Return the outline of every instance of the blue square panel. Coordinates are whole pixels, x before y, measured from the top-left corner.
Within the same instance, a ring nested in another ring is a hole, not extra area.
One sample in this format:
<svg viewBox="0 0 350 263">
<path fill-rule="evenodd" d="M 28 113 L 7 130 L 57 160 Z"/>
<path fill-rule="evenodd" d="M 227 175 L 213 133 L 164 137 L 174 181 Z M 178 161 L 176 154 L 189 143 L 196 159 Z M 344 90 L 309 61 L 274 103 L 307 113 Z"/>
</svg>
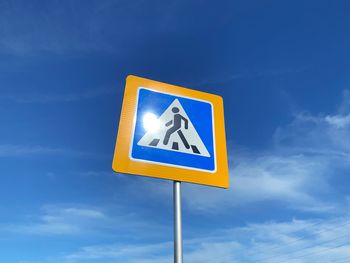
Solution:
<svg viewBox="0 0 350 263">
<path fill-rule="evenodd" d="M 202 100 L 170 94 L 141 87 L 139 87 L 136 106 L 134 126 L 130 151 L 130 158 L 136 161 L 148 162 L 162 165 L 209 172 L 216 172 L 215 146 L 213 106 L 210 102 Z"/>
</svg>

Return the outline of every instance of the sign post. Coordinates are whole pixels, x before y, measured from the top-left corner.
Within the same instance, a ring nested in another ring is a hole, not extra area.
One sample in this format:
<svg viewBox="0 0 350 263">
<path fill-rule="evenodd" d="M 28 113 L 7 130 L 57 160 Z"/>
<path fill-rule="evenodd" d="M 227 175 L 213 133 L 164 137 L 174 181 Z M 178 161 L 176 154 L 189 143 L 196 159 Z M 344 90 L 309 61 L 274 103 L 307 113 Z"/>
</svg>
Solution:
<svg viewBox="0 0 350 263">
<path fill-rule="evenodd" d="M 181 193 L 181 182 L 177 181 L 173 181 L 173 190 L 174 212 L 174 263 L 181 263 L 183 262 L 182 241 L 182 224 Z"/>
<path fill-rule="evenodd" d="M 193 183 L 224 188 L 229 188 L 229 182 L 224 118 L 223 101 L 221 97 L 216 95 L 180 87 L 134 76 L 128 76 L 126 83 L 112 168 L 116 172 L 173 180 L 174 224 L 174 263 L 183 263 L 182 240 L 181 201 L 181 182 Z"/>
</svg>

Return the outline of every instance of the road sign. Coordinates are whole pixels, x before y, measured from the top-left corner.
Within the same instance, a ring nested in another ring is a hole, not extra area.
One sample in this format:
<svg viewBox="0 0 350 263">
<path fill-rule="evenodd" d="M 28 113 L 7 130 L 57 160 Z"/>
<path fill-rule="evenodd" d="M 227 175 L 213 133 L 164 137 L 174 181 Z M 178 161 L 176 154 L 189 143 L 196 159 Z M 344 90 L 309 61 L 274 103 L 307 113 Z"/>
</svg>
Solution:
<svg viewBox="0 0 350 263">
<path fill-rule="evenodd" d="M 126 84 L 113 163 L 112 166 L 114 171 L 119 172 L 201 184 L 226 188 L 229 186 L 224 120 L 223 102 L 221 97 L 211 94 L 154 81 L 134 76 L 128 76 Z"/>
</svg>

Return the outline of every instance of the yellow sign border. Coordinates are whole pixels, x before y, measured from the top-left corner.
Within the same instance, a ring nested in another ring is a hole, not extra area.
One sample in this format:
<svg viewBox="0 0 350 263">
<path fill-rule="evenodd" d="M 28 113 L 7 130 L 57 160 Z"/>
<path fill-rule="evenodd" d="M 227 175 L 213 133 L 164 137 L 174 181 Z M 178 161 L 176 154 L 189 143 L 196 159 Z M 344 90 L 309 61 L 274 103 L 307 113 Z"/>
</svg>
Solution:
<svg viewBox="0 0 350 263">
<path fill-rule="evenodd" d="M 168 84 L 140 77 L 129 75 L 126 80 L 126 83 L 119 125 L 118 133 L 112 165 L 112 169 L 116 172 L 146 176 L 192 183 L 207 185 L 225 188 L 229 188 L 229 181 L 226 142 L 224 116 L 223 100 L 220 96 Z M 137 106 L 137 99 L 139 86 L 152 90 L 210 102 L 213 108 L 215 133 L 214 132 L 215 140 L 216 168 L 215 172 L 197 170 L 167 166 L 160 164 L 132 160 L 129 155 L 131 147 L 135 119 L 135 113 Z"/>
</svg>

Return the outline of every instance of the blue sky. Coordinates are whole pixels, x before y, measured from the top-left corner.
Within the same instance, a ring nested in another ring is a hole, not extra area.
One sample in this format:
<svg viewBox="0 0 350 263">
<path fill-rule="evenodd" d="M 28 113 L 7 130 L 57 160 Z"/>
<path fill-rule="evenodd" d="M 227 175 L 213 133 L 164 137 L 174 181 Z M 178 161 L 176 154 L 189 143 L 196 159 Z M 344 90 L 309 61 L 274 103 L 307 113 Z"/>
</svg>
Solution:
<svg viewBox="0 0 350 263">
<path fill-rule="evenodd" d="M 237 1 L 4 1 L 0 1 L 0 219 L 0 261 L 8 263 L 71 263 L 92 262 L 157 263 L 172 262 L 172 182 L 112 173 L 111 166 L 125 80 L 128 73 L 220 95 L 224 98 L 231 187 L 225 190 L 183 183 L 184 260 L 189 263 L 264 262 L 345 262 L 350 261 L 350 190 L 349 186 L 350 150 L 350 21 L 348 1 Z"/>
</svg>

